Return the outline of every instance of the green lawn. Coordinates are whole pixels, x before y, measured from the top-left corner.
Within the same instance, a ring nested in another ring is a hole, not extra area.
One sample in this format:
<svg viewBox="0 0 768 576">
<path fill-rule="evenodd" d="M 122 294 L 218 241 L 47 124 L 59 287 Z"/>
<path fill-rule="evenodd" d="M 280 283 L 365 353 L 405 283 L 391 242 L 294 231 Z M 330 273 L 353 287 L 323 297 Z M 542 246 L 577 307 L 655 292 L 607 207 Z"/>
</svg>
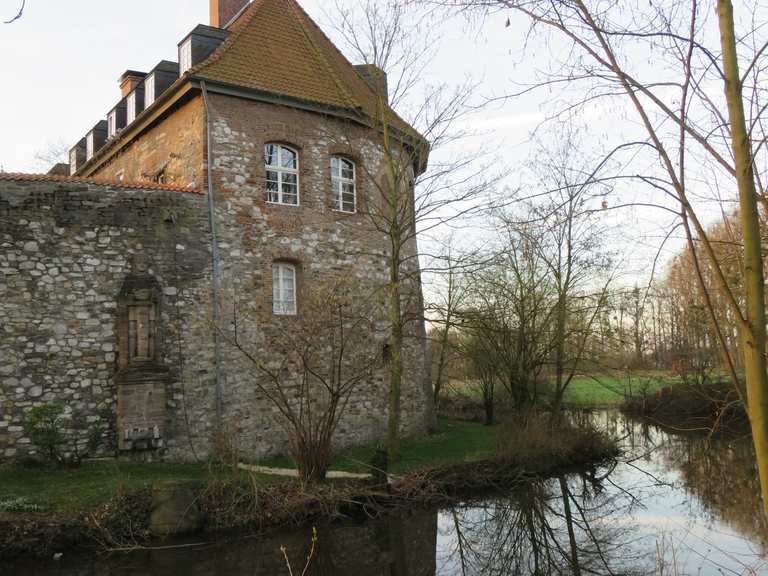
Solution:
<svg viewBox="0 0 768 576">
<path fill-rule="evenodd" d="M 679 379 L 666 375 L 655 375 L 653 376 L 636 376 L 620 378 L 609 376 L 598 376 L 594 378 L 581 377 L 573 379 L 567 388 L 564 400 L 566 404 L 579 407 L 620 405 L 627 397 L 655 393 L 662 388 L 679 383 Z"/>
<path fill-rule="evenodd" d="M 629 376 L 600 375 L 593 377 L 578 377 L 573 379 L 567 388 L 564 400 L 566 405 L 574 407 L 600 407 L 621 405 L 627 397 L 645 394 L 653 394 L 662 388 L 680 383 L 680 378 L 664 373 L 640 373 Z M 480 390 L 476 387 L 461 382 L 453 381 L 445 393 L 460 396 L 468 396 L 480 400 Z M 503 403 L 506 393 L 505 389 L 498 387 L 496 394 L 496 400 Z M 546 390 L 540 393 L 545 399 L 547 395 Z"/>
<path fill-rule="evenodd" d="M 440 418 L 438 422 L 438 433 L 425 438 L 404 439 L 401 446 L 401 461 L 390 467 L 390 472 L 401 473 L 417 469 L 480 459 L 493 455 L 495 448 L 495 427 L 489 427 L 471 422 Z M 338 454 L 332 465 L 333 470 L 364 473 L 370 471 L 369 463 L 373 457 L 376 449 L 374 445 L 345 450 Z M 260 465 L 275 467 L 293 467 L 292 461 L 286 456 L 265 459 Z"/>
<path fill-rule="evenodd" d="M 110 461 L 90 463 L 71 469 L 57 469 L 9 467 L 0 468 L 0 507 L 4 501 L 22 499 L 22 503 L 42 506 L 46 510 L 59 511 L 88 508 L 105 502 L 120 489 L 134 490 L 157 482 L 170 481 L 204 482 L 218 474 L 204 464 L 146 464 Z M 391 471 L 400 472 L 432 466 L 479 459 L 493 454 L 495 446 L 495 428 L 473 423 L 441 419 L 439 433 L 430 437 L 404 440 L 402 446 L 402 460 Z M 368 472 L 367 464 L 375 453 L 375 446 L 345 450 L 336 459 L 332 468 L 336 470 Z M 293 467 L 291 460 L 285 456 L 261 461 L 263 466 Z M 265 485 L 284 482 L 284 477 L 257 475 L 256 480 Z"/>
</svg>

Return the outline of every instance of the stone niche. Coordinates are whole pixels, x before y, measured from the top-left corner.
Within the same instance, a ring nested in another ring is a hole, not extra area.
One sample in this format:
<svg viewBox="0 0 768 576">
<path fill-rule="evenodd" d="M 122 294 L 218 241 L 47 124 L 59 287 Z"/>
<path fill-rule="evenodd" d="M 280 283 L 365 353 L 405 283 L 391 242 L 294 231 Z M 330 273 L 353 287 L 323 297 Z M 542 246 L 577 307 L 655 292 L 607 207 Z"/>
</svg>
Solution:
<svg viewBox="0 0 768 576">
<path fill-rule="evenodd" d="M 121 452 L 148 452 L 162 450 L 164 443 L 167 415 L 166 408 L 166 389 L 170 379 L 170 371 L 161 361 L 161 331 L 159 325 L 162 290 L 156 278 L 146 275 L 132 275 L 126 278 L 118 298 L 118 371 L 116 375 L 117 400 L 118 448 Z"/>
</svg>

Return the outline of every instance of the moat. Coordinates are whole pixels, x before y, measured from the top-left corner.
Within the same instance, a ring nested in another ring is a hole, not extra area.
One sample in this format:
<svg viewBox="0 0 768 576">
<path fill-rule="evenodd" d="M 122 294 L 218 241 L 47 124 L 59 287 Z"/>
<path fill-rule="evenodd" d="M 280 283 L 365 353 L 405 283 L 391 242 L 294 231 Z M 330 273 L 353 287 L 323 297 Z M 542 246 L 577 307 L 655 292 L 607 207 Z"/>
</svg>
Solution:
<svg viewBox="0 0 768 576">
<path fill-rule="evenodd" d="M 543 574 L 768 574 L 768 526 L 760 513 L 759 494 L 750 439 L 745 437 L 711 439 L 667 432 L 628 419 L 616 412 L 600 412 L 587 416 L 620 440 L 624 453 L 614 468 L 529 483 L 514 492 L 460 503 L 449 508 L 420 510 L 362 522 L 317 526 L 317 540 L 312 551 L 312 527 L 216 542 L 189 541 L 177 547 L 120 554 L 65 555 L 56 562 L 18 562 L 0 568 L 1 574 L 80 576 L 112 575 L 129 576 L 169 576 L 177 574 L 207 576 L 318 574 L 336 576 L 392 575 L 397 576 Z M 313 556 L 310 568 L 303 573 L 308 555 Z"/>
</svg>

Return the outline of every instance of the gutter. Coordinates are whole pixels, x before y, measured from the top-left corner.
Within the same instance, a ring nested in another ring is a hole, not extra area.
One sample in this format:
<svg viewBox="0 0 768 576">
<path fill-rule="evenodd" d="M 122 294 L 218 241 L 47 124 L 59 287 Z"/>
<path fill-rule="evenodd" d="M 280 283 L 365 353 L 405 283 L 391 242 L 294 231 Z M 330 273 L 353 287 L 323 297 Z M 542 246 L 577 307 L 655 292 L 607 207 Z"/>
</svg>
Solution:
<svg viewBox="0 0 768 576">
<path fill-rule="evenodd" d="M 206 118 L 206 145 L 208 216 L 211 239 L 212 269 L 212 313 L 214 328 L 215 395 L 215 411 L 217 422 L 217 430 L 221 432 L 223 421 L 223 384 L 222 349 L 220 329 L 221 311 L 221 300 L 220 257 L 215 209 L 216 207 L 214 186 L 213 182 L 212 125 L 208 92 L 205 80 L 200 81 Z"/>
</svg>

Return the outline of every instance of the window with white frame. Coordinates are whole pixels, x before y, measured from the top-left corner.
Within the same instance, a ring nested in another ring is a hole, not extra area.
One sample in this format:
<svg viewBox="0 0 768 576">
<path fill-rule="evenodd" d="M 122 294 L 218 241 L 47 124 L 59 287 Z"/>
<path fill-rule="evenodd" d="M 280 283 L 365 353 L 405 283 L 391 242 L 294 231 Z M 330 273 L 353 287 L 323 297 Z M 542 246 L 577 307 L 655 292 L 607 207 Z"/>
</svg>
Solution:
<svg viewBox="0 0 768 576">
<path fill-rule="evenodd" d="M 333 156 L 331 159 L 331 178 L 332 182 L 331 205 L 333 210 L 350 213 L 356 212 L 356 183 L 355 164 L 346 158 Z"/>
<path fill-rule="evenodd" d="M 70 151 L 69 160 L 70 158 L 70 175 L 74 175 L 76 172 L 78 168 L 77 163 L 77 149 L 74 149 Z"/>
<path fill-rule="evenodd" d="M 116 135 L 117 131 L 117 111 L 113 109 L 108 115 L 108 137 L 110 138 Z"/>
<path fill-rule="evenodd" d="M 86 142 L 86 159 L 89 160 L 94 156 L 95 150 L 95 136 L 93 132 L 91 132 L 87 135 Z"/>
<path fill-rule="evenodd" d="M 180 74 L 182 75 L 190 69 L 192 68 L 192 39 L 190 36 L 179 48 L 179 58 Z"/>
<path fill-rule="evenodd" d="M 272 271 L 273 289 L 273 313 L 276 315 L 296 315 L 296 269 L 293 264 L 282 262 L 273 263 Z"/>
<path fill-rule="evenodd" d="M 154 102 L 155 98 L 155 74 L 153 73 L 146 78 L 145 83 L 145 108 L 148 108 Z"/>
<path fill-rule="evenodd" d="M 294 205 L 299 205 L 298 153 L 294 150 L 282 145 L 270 143 L 265 145 L 266 191 L 266 201 L 272 203 Z"/>
<path fill-rule="evenodd" d="M 128 95 L 127 100 L 127 124 L 131 124 L 135 120 L 136 116 L 136 98 L 137 96 L 135 90 Z"/>
</svg>

